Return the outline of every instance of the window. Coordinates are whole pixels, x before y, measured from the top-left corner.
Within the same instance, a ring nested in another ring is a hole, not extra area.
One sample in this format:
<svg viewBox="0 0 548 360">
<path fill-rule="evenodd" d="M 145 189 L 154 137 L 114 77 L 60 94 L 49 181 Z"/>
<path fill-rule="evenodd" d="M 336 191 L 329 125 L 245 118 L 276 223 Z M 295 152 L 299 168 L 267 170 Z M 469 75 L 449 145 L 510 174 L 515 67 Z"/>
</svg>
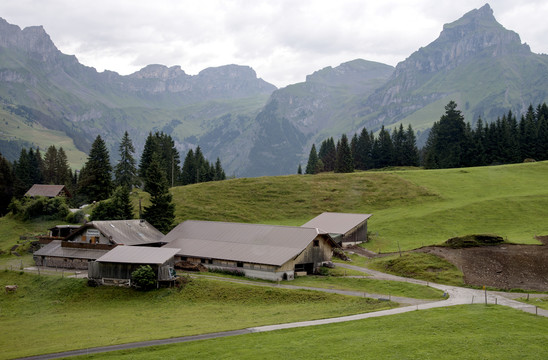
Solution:
<svg viewBox="0 0 548 360">
<path fill-rule="evenodd" d="M 317 239 L 315 240 L 313 240 L 313 247 L 319 247 L 319 240 Z"/>
<path fill-rule="evenodd" d="M 241 267 L 239 268 L 243 267 L 243 262 L 237 262 L 237 267 Z"/>
</svg>

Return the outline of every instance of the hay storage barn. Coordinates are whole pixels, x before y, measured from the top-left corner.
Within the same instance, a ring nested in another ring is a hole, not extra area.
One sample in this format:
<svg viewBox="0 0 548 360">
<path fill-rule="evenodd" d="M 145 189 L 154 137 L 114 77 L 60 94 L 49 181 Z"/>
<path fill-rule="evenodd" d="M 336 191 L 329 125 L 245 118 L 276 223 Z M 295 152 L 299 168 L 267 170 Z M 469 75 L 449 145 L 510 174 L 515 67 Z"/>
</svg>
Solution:
<svg viewBox="0 0 548 360">
<path fill-rule="evenodd" d="M 330 212 L 325 212 L 301 226 L 304 227 L 315 227 L 331 235 L 331 236 L 339 245 L 343 246 L 353 245 L 367 241 L 367 220 L 373 215 L 369 214 L 335 213 Z"/>
<path fill-rule="evenodd" d="M 193 263 L 200 263 L 209 268 L 241 271 L 248 277 L 264 279 L 276 281 L 284 279 L 293 279 L 296 272 L 312 273 L 324 263 L 331 260 L 333 248 L 337 246 L 329 235 L 313 228 L 235 223 L 200 221 L 189 220 L 180 224 L 163 238 L 167 243 L 163 248 L 179 248 L 176 258 Z"/>
<path fill-rule="evenodd" d="M 164 235 L 145 220 L 113 220 L 109 221 L 96 221 L 90 222 L 80 227 L 61 240 L 54 240 L 37 251 L 32 255 L 37 266 L 43 266 L 76 269 L 87 269 L 89 262 L 98 258 L 118 245 L 141 246 L 154 246 L 158 247 L 163 244 L 162 239 Z"/>
<path fill-rule="evenodd" d="M 131 274 L 141 266 L 146 265 L 151 266 L 157 277 L 157 282 L 170 281 L 175 280 L 175 273 L 173 267 L 175 262 L 174 257 L 180 249 L 174 248 L 158 248 L 138 246 L 118 246 L 91 263 L 88 269 L 88 278 L 96 280 L 99 284 L 124 285 L 131 285 Z"/>
<path fill-rule="evenodd" d="M 70 199 L 71 195 L 66 186 L 62 185 L 53 185 L 35 184 L 23 195 L 29 197 L 34 197 L 41 196 L 50 198 L 59 197 L 66 197 Z"/>
</svg>

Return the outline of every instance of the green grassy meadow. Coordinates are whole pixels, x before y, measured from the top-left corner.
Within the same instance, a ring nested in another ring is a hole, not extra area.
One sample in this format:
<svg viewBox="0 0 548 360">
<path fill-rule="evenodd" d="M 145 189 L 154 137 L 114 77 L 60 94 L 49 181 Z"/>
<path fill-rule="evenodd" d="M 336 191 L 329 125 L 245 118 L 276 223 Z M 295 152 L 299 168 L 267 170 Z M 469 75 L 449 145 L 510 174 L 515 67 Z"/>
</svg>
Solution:
<svg viewBox="0 0 548 360">
<path fill-rule="evenodd" d="M 0 326 L 2 333 L 0 340 L 0 358 L 4 359 L 90 347 L 238 329 L 255 326 L 325 318 L 380 310 L 396 306 L 396 304 L 366 298 L 345 296 L 305 290 L 290 290 L 229 283 L 205 279 L 192 280 L 183 290 L 164 289 L 148 292 L 139 292 L 131 289 L 110 287 L 88 288 L 85 279 L 71 279 L 58 276 L 40 276 L 19 272 L 1 270 L 0 275 L 0 287 L 16 283 L 19 287 L 16 293 L 0 293 Z"/>
<path fill-rule="evenodd" d="M 517 310 L 491 305 L 463 305 L 452 307 L 410 312 L 402 314 L 349 322 L 252 334 L 193 342 L 84 356 L 79 359 L 178 359 L 182 357 L 186 359 L 300 359 L 322 358 L 327 359 L 492 359 L 545 359 L 548 343 L 548 319 L 521 312 Z"/>
<path fill-rule="evenodd" d="M 365 247 L 376 252 L 390 252 L 413 249 L 423 246 L 442 243 L 451 237 L 475 233 L 490 233 L 502 236 L 510 242 L 536 244 L 535 235 L 548 234 L 548 162 L 472 168 L 435 170 L 422 170 L 410 169 L 387 171 L 371 171 L 346 174 L 325 173 L 316 175 L 299 175 L 237 179 L 179 187 L 172 189 L 176 206 L 176 223 L 188 219 L 295 225 L 301 225 L 322 212 L 349 212 L 374 214 L 367 223 L 371 241 Z"/>
</svg>

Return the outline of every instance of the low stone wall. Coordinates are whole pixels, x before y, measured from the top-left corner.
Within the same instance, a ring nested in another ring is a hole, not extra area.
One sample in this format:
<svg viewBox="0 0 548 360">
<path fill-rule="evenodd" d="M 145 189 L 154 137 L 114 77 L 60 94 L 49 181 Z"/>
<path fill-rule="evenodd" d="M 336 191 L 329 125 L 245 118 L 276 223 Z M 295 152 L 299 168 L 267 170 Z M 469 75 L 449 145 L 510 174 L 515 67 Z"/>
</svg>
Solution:
<svg viewBox="0 0 548 360">
<path fill-rule="evenodd" d="M 41 266 L 57 268 L 73 269 L 84 270 L 88 270 L 88 259 L 73 259 L 56 257 L 52 257 L 44 256 L 46 257 L 39 256 L 35 256 L 34 260 L 37 266 Z"/>
</svg>

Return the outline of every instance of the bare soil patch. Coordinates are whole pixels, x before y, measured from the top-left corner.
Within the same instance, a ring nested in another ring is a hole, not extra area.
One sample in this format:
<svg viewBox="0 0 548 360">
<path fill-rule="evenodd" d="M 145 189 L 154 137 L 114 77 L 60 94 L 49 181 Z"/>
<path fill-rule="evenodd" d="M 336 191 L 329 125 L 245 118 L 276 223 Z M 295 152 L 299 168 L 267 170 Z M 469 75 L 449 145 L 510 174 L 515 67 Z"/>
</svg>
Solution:
<svg viewBox="0 0 548 360">
<path fill-rule="evenodd" d="M 414 251 L 434 254 L 452 263 L 464 273 L 464 283 L 479 286 L 487 286 L 505 289 L 518 289 L 542 291 L 548 291 L 548 245 L 524 245 L 500 244 L 500 245 L 454 249 L 438 246 L 430 246 L 421 248 Z M 544 243 L 548 242 L 548 237 L 544 237 Z"/>
</svg>

